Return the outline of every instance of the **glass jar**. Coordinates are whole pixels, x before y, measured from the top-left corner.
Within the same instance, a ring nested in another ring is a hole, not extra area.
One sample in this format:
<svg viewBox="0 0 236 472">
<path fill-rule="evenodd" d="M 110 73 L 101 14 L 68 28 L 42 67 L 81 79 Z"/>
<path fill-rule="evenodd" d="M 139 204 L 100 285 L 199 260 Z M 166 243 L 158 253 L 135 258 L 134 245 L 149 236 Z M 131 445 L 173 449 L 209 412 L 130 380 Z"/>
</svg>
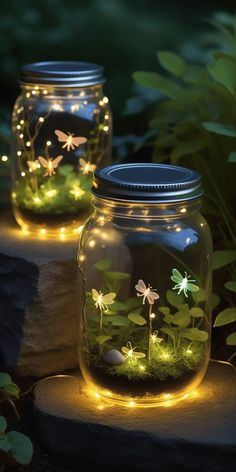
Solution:
<svg viewBox="0 0 236 472">
<path fill-rule="evenodd" d="M 95 64 L 76 62 L 45 62 L 25 65 L 22 69 L 21 80 L 21 95 L 17 99 L 13 110 L 12 175 L 12 200 L 14 215 L 20 226 L 31 231 L 69 231 L 78 227 L 88 215 L 88 209 L 90 205 L 90 190 L 93 171 L 98 167 L 109 163 L 111 150 L 112 119 L 108 99 L 103 92 L 104 75 L 102 67 Z"/>
<path fill-rule="evenodd" d="M 177 166 L 153 164 L 127 164 L 106 167 L 95 172 L 92 191 L 94 211 L 86 223 L 81 235 L 78 259 L 85 296 L 80 318 L 79 360 L 84 380 L 101 395 L 119 403 L 149 406 L 180 398 L 199 384 L 205 373 L 209 361 L 211 321 L 211 258 L 212 246 L 209 228 L 200 211 L 202 190 L 200 175 L 192 170 Z"/>
</svg>

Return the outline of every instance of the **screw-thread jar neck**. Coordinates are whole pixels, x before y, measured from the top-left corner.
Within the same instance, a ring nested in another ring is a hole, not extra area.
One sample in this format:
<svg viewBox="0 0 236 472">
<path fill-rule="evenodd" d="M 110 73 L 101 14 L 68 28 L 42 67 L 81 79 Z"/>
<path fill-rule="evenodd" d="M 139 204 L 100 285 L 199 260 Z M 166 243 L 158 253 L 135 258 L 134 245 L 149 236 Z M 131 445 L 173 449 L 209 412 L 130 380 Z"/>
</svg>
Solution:
<svg viewBox="0 0 236 472">
<path fill-rule="evenodd" d="M 96 211 L 106 219 L 109 219 L 114 217 L 130 219 L 142 219 L 148 223 L 150 220 L 154 220 L 183 218 L 187 217 L 191 214 L 199 211 L 201 206 L 201 199 L 199 198 L 194 200 L 168 203 L 154 203 L 122 202 L 95 196 L 92 198 L 92 203 Z"/>
</svg>

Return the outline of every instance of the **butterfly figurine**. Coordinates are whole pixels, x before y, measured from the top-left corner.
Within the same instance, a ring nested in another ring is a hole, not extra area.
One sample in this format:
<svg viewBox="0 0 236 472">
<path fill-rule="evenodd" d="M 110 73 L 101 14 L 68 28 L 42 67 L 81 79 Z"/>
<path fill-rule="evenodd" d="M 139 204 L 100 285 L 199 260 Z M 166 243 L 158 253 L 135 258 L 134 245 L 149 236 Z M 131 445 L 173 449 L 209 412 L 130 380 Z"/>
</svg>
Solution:
<svg viewBox="0 0 236 472">
<path fill-rule="evenodd" d="M 132 347 L 132 345 L 130 341 L 128 341 L 125 347 L 124 345 L 121 349 L 124 355 L 124 359 L 129 361 L 129 362 L 133 363 L 137 361 L 137 359 L 143 358 L 145 357 L 145 353 L 139 352 L 135 350 L 137 349 L 136 347 Z"/>
<path fill-rule="evenodd" d="M 67 134 L 59 130 L 55 130 L 55 134 L 57 135 L 58 139 L 59 142 L 63 142 L 64 143 L 62 147 L 63 148 L 67 148 L 67 151 L 73 150 L 80 145 L 85 143 L 87 142 L 87 138 L 83 137 L 77 137 L 73 135 L 73 133 L 68 132 Z"/>
<path fill-rule="evenodd" d="M 190 279 L 190 274 L 189 276 L 185 270 L 184 274 L 185 276 L 183 277 L 180 272 L 176 269 L 173 269 L 172 272 L 171 280 L 176 284 L 173 288 L 173 290 L 178 290 L 178 296 L 183 290 L 184 296 L 188 297 L 187 291 L 194 292 L 195 292 L 199 291 L 199 287 L 192 282 L 196 282 L 196 280 L 194 279 Z"/>
<path fill-rule="evenodd" d="M 156 293 L 156 289 L 153 289 L 148 283 L 148 288 L 142 279 L 139 279 L 137 285 L 135 285 L 136 290 L 141 293 L 137 293 L 138 298 L 139 297 L 143 297 L 143 303 L 144 305 L 147 297 L 147 299 L 149 304 L 152 305 L 155 303 L 155 300 L 159 299 L 159 295 Z"/>
<path fill-rule="evenodd" d="M 80 169 L 84 175 L 86 175 L 90 172 L 94 172 L 96 168 L 96 165 L 90 163 L 85 161 L 83 158 L 80 158 L 79 161 L 80 165 Z"/>
<path fill-rule="evenodd" d="M 32 161 L 33 160 L 29 160 L 28 162 L 27 160 L 27 164 L 29 168 L 29 172 L 31 172 L 31 173 L 35 171 L 39 168 L 40 168 L 40 165 L 38 160 Z"/>
<path fill-rule="evenodd" d="M 100 308 L 100 310 L 108 311 L 108 305 L 112 305 L 116 296 L 116 294 L 114 293 L 109 293 L 105 295 L 100 291 L 99 292 L 95 289 L 92 289 L 92 297 L 95 303 L 95 307 L 98 308 Z"/>
<path fill-rule="evenodd" d="M 53 159 L 54 158 L 50 158 L 46 159 L 44 157 L 40 156 L 38 158 L 39 163 L 46 169 L 44 176 L 49 176 L 49 177 L 55 174 L 56 174 L 55 170 L 58 166 L 63 157 L 64 156 L 60 155 Z"/>
</svg>

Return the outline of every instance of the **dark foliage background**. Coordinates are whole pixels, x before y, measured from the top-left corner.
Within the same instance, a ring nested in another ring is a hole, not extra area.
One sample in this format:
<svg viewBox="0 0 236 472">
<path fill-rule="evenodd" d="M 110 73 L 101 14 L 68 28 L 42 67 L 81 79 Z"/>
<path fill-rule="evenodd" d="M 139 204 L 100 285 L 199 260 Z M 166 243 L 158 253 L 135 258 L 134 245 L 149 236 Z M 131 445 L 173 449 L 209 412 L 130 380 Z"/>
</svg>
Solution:
<svg viewBox="0 0 236 472">
<path fill-rule="evenodd" d="M 138 0 L 12 0 L 0 3 L 0 55 L 1 85 L 0 93 L 1 105 L 10 109 L 19 91 L 17 84 L 21 64 L 29 62 L 43 60 L 77 60 L 92 61 L 104 64 L 107 78 L 106 92 L 110 96 L 117 126 L 119 129 L 120 116 L 124 108 L 125 102 L 132 93 L 134 85 L 131 75 L 134 71 L 140 69 L 147 70 L 156 68 L 156 59 L 155 54 L 157 50 L 166 49 L 183 50 L 194 59 L 197 53 L 196 48 L 192 42 L 201 29 L 209 29 L 208 25 L 201 21 L 203 17 L 209 16 L 214 10 L 222 8 L 230 10 L 235 6 L 233 0 L 217 1 L 200 2 L 184 0 L 180 1 L 172 0 L 166 1 L 148 0 L 142 2 Z"/>
</svg>

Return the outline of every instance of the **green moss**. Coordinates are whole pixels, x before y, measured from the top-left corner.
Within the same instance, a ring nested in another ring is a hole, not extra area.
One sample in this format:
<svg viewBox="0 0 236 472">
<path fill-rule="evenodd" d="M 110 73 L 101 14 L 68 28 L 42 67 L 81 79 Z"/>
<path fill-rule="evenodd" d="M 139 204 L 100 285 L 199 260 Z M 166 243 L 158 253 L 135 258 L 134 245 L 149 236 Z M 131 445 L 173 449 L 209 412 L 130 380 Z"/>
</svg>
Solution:
<svg viewBox="0 0 236 472">
<path fill-rule="evenodd" d="M 71 165 L 62 165 L 55 176 L 49 177 L 44 177 L 40 174 L 33 177 L 27 174 L 26 177 L 19 182 L 15 190 L 14 202 L 19 207 L 26 210 L 32 211 L 37 214 L 51 214 L 58 215 L 68 213 L 76 213 L 88 207 L 90 203 L 90 194 L 89 190 L 91 186 L 91 178 L 82 174 L 76 173 Z M 81 194 L 76 195 L 76 190 L 78 193 L 78 189 L 82 190 Z"/>
<path fill-rule="evenodd" d="M 204 354 L 204 346 L 200 343 L 194 343 L 189 351 L 189 343 L 183 342 L 178 350 L 174 351 L 172 346 L 167 343 L 159 345 L 151 345 L 151 358 L 149 362 L 147 357 L 133 362 L 126 360 L 123 364 L 116 366 L 109 367 L 100 359 L 97 364 L 96 367 L 113 376 L 122 377 L 134 382 L 140 380 L 144 380 L 150 378 L 157 379 L 163 381 L 170 378 L 174 378 L 175 379 L 183 375 L 187 372 L 195 370 L 198 366 L 202 359 Z M 94 357 L 92 362 L 94 364 Z"/>
</svg>

